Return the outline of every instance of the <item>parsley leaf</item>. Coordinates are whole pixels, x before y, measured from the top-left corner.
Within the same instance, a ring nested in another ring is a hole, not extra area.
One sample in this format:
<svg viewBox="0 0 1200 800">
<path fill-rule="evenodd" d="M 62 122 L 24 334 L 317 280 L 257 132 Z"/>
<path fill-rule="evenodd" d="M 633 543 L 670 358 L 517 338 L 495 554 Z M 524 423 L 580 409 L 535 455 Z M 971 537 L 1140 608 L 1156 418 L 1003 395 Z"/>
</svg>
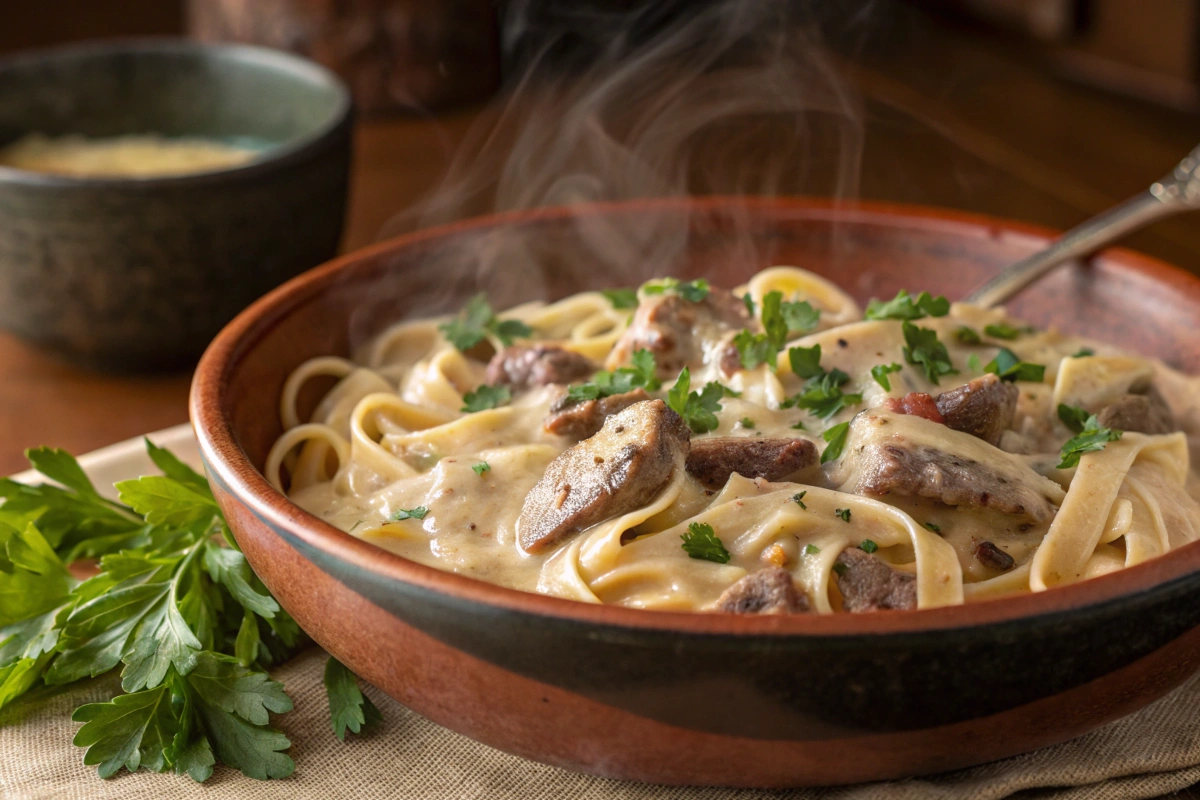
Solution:
<svg viewBox="0 0 1200 800">
<path fill-rule="evenodd" d="M 620 288 L 616 289 L 602 290 L 602 295 L 609 300 L 614 309 L 623 310 L 636 308 L 638 304 L 637 295 L 637 290 L 630 288 Z"/>
<path fill-rule="evenodd" d="M 782 291 L 770 291 L 763 297 L 761 319 L 766 338 L 775 352 L 781 350 L 786 342 L 789 330 L 789 326 L 782 311 Z"/>
<path fill-rule="evenodd" d="M 877 545 L 872 539 L 865 539 L 860 544 L 858 548 L 869 554 L 875 552 L 879 549 Z"/>
<path fill-rule="evenodd" d="M 842 453 L 846 443 L 850 426 L 849 422 L 843 422 L 830 428 L 823 433 L 823 439 L 828 443 L 821 456 L 820 463 L 824 464 L 839 457 Z"/>
<path fill-rule="evenodd" d="M 802 508 L 802 509 L 807 510 L 807 507 L 803 500 L 807 493 L 807 490 L 794 494 L 791 499 L 794 502 Z"/>
<path fill-rule="evenodd" d="M 652 351 L 641 349 L 633 353 L 630 367 L 622 367 L 612 372 L 606 371 L 597 372 L 593 377 L 591 382 L 573 385 L 568 388 L 565 399 L 568 405 L 628 392 L 641 387 L 648 391 L 655 391 L 662 386 L 656 375 L 656 362 Z"/>
<path fill-rule="evenodd" d="M 817 344 L 809 348 L 799 347 L 789 348 L 788 355 L 791 368 L 797 376 L 807 379 L 820 375 L 825 371 L 820 367 L 821 345 Z"/>
<path fill-rule="evenodd" d="M 955 330 L 955 337 L 958 342 L 965 345 L 978 345 L 982 344 L 982 339 L 979 333 L 969 326 L 961 326 Z"/>
<path fill-rule="evenodd" d="M 533 330 L 525 324 L 517 320 L 499 320 L 495 315 L 485 295 L 481 293 L 472 297 L 464 308 L 454 320 L 439 325 L 439 329 L 450 343 L 459 351 L 467 351 L 482 341 L 488 333 L 492 334 L 506 346 L 511 345 L 516 338 L 530 338 L 533 334 Z"/>
<path fill-rule="evenodd" d="M 705 523 L 693 523 L 689 524 L 687 532 L 681 536 L 682 542 L 682 548 L 691 558 L 710 561 L 723 564 L 729 562 L 731 555 L 716 535 L 712 526 Z"/>
<path fill-rule="evenodd" d="M 487 384 L 482 384 L 473 391 L 463 396 L 464 404 L 460 410 L 465 413 L 472 413 L 495 408 L 511 401 L 511 390 L 505 385 L 492 386 Z"/>
<path fill-rule="evenodd" d="M 1108 442 L 1119 440 L 1124 432 L 1107 428 L 1100 425 L 1095 415 L 1090 415 L 1084 423 L 1079 433 L 1063 445 L 1060 452 L 1061 460 L 1056 468 L 1065 469 L 1078 465 L 1083 454 L 1102 450 Z"/>
<path fill-rule="evenodd" d="M 932 297 L 928 292 L 921 292 L 913 299 L 906 290 L 900 290 L 891 301 L 883 302 L 877 299 L 871 299 L 865 312 L 866 320 L 916 320 L 927 316 L 934 317 L 944 317 L 950 312 L 950 302 L 943 296 Z"/>
<path fill-rule="evenodd" d="M 676 278 L 670 277 L 659 280 L 648 282 L 642 286 L 641 291 L 647 295 L 660 295 L 670 292 L 676 293 L 690 302 L 699 303 L 709 294 L 710 288 L 708 281 L 703 279 L 683 282 Z"/>
<path fill-rule="evenodd" d="M 862 402 L 862 393 L 843 393 L 840 387 L 849 380 L 849 375 L 837 369 L 809 379 L 800 393 L 784 401 L 781 407 L 799 407 L 810 411 L 822 419 L 827 420 L 834 416 L 846 407 Z"/>
<path fill-rule="evenodd" d="M 974 353 L 971 353 L 967 360 L 968 369 L 973 373 L 978 373 L 983 372 L 982 363 L 978 355 Z"/>
<path fill-rule="evenodd" d="M 1027 328 L 1018 328 L 1005 323 L 996 323 L 985 326 L 984 330 L 984 334 L 990 337 L 1006 340 L 1015 340 L 1022 334 L 1031 331 Z"/>
<path fill-rule="evenodd" d="M 754 420 L 748 417 L 743 417 L 739 422 L 740 426 L 747 429 L 753 429 L 757 426 Z"/>
<path fill-rule="evenodd" d="M 929 530 L 935 533 L 941 533 L 941 527 L 931 522 L 926 522 L 922 524 Z"/>
<path fill-rule="evenodd" d="M 382 715 L 373 703 L 361 690 L 354 675 L 347 668 L 331 656 L 327 661 L 324 673 L 324 681 L 329 702 L 332 727 L 337 738 L 344 741 L 347 730 L 357 734 L 364 729 L 382 721 Z"/>
<path fill-rule="evenodd" d="M 740 362 L 743 368 L 749 370 L 765 363 L 773 363 L 778 351 L 769 338 L 767 334 L 756 334 L 744 329 L 735 335 L 733 342 L 738 351 Z"/>
<path fill-rule="evenodd" d="M 845 522 L 849 523 L 851 516 L 851 509 L 847 508 L 843 509 L 839 508 L 835 510 L 835 515 L 842 519 Z"/>
<path fill-rule="evenodd" d="M 820 310 L 815 308 L 808 301 L 783 302 L 781 310 L 789 332 L 808 332 L 813 330 L 818 326 L 820 317 Z"/>
<path fill-rule="evenodd" d="M 1021 361 L 1017 355 L 1006 348 L 1000 348 L 997 356 L 984 367 L 984 371 L 995 374 L 1004 381 L 1023 381 L 1040 382 L 1044 379 L 1045 366 Z"/>
<path fill-rule="evenodd" d="M 820 547 L 810 543 L 805 545 L 803 552 L 806 555 L 815 555 L 820 553 Z"/>
<path fill-rule="evenodd" d="M 685 367 L 674 386 L 668 391 L 667 405 L 679 414 L 694 433 L 705 433 L 716 429 L 720 424 L 715 414 L 723 409 L 719 401 L 723 397 L 724 391 L 721 385 L 715 382 L 708 382 L 700 392 L 690 391 L 690 370 Z"/>
<path fill-rule="evenodd" d="M 482 476 L 484 472 L 487 472 L 491 470 L 490 463 L 483 461 L 472 465 L 472 469 L 477 475 Z"/>
<path fill-rule="evenodd" d="M 424 519 L 428 512 L 427 508 L 422 505 L 412 509 L 397 509 L 388 519 L 392 521 L 401 521 L 407 519 L 413 519 L 420 520 Z"/>
<path fill-rule="evenodd" d="M 1096 352 L 1091 348 L 1084 347 L 1079 350 L 1070 357 L 1074 358 L 1078 358 L 1094 356 Z"/>
<path fill-rule="evenodd" d="M 870 372 L 874 381 L 886 391 L 891 391 L 891 385 L 887 375 L 891 373 L 902 371 L 902 365 L 895 363 L 887 365 L 877 365 L 871 368 Z"/>
<path fill-rule="evenodd" d="M 1084 409 L 1063 404 L 1059 404 L 1057 408 L 1057 415 L 1067 428 L 1075 433 L 1081 433 L 1090 415 Z"/>
<path fill-rule="evenodd" d="M 938 340 L 936 331 L 919 327 L 906 320 L 901 324 L 906 345 L 902 348 L 905 359 L 909 364 L 923 367 L 928 380 L 937 385 L 941 376 L 956 373 L 945 345 Z"/>
<path fill-rule="evenodd" d="M 747 291 L 741 298 L 748 314 L 752 319 L 756 314 L 756 305 L 752 295 Z"/>
</svg>

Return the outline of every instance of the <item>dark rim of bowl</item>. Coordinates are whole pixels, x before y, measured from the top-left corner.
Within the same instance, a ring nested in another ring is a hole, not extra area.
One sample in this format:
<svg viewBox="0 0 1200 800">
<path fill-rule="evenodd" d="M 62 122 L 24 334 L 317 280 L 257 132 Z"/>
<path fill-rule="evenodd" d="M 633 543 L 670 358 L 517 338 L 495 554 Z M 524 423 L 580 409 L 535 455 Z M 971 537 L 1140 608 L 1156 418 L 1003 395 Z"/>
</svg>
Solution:
<svg viewBox="0 0 1200 800">
<path fill-rule="evenodd" d="M 294 504 L 267 482 L 235 441 L 232 426 L 221 410 L 232 371 L 246 350 L 290 310 L 325 289 L 342 271 L 370 258 L 467 231 L 514 223 L 525 223 L 591 213 L 633 212 L 641 207 L 713 212 L 736 205 L 766 216 L 803 215 L 806 219 L 902 224 L 913 229 L 952 231 L 967 238 L 1010 236 L 1038 245 L 1054 238 L 1057 232 L 1040 226 L 936 208 L 873 202 L 847 202 L 816 198 L 705 197 L 652 199 L 500 213 L 422 230 L 369 246 L 312 269 L 264 296 L 235 318 L 214 340 L 198 364 L 191 391 L 190 415 L 203 458 L 214 479 L 260 520 L 291 535 L 356 571 L 360 570 L 462 601 L 508 611 L 605 626 L 713 635 L 792 635 L 851 636 L 949 630 L 1055 615 L 1122 602 L 1142 592 L 1179 581 L 1200 571 L 1200 542 L 1191 543 L 1155 559 L 1105 575 L 1043 591 L 936 608 L 868 614 L 758 616 L 645 610 L 611 605 L 599 605 L 516 590 L 419 564 L 333 527 Z M 1178 268 L 1123 248 L 1104 251 L 1102 269 L 1141 274 L 1200 300 L 1200 280 Z"/>
<path fill-rule="evenodd" d="M 116 39 L 19 52 L 0 59 L 0 73 L 17 66 L 40 64 L 92 55 L 98 56 L 116 53 L 151 53 L 171 55 L 189 53 L 214 53 L 256 66 L 273 67 L 289 76 L 327 87 L 336 93 L 337 102 L 325 123 L 308 133 L 267 149 L 262 156 L 240 166 L 187 174 L 151 177 L 83 177 L 37 172 L 0 165 L 0 184 L 98 188 L 148 189 L 164 186 L 178 187 L 220 182 L 235 178 L 251 177 L 291 165 L 322 149 L 350 124 L 353 107 L 350 91 L 336 74 L 318 63 L 281 50 L 238 43 L 209 43 L 180 38 L 158 37 Z"/>
</svg>

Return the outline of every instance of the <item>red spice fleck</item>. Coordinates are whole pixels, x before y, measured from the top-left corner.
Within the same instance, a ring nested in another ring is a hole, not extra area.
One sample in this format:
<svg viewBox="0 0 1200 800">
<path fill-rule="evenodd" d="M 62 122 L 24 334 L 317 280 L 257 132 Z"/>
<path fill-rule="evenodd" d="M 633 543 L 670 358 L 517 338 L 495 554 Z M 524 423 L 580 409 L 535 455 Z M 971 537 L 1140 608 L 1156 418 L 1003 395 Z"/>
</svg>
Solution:
<svg viewBox="0 0 1200 800">
<path fill-rule="evenodd" d="M 918 416 L 941 424 L 945 424 L 945 419 L 939 411 L 935 401 L 928 393 L 920 392 L 912 392 L 901 398 L 889 398 L 884 401 L 883 406 L 891 411 L 903 414 Z"/>
</svg>

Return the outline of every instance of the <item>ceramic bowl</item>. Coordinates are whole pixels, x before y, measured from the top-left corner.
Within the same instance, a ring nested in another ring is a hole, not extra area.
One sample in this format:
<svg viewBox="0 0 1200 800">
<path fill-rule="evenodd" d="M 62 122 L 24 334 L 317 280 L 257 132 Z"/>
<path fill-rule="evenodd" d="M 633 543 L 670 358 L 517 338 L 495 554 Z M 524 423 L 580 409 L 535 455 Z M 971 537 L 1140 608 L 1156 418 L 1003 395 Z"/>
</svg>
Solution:
<svg viewBox="0 0 1200 800">
<path fill-rule="evenodd" d="M 422 566 L 341 532 L 299 509 L 269 486 L 258 470 L 280 429 L 277 397 L 287 373 L 310 356 L 348 352 L 389 321 L 451 309 L 476 288 L 494 292 L 499 303 L 621 285 L 668 273 L 734 286 L 768 264 L 797 264 L 835 280 L 862 301 L 908 287 L 961 296 L 985 277 L 1045 244 L 1049 232 L 1024 225 L 943 211 L 879 205 L 835 206 L 822 201 L 715 199 L 641 202 L 500 216 L 424 231 L 351 254 L 297 278 L 253 305 L 220 334 L 201 361 L 192 391 L 191 414 L 209 476 L 238 541 L 265 584 L 316 641 L 370 682 L 437 723 L 510 753 L 588 773 L 658 783 L 772 787 L 835 784 L 910 776 L 972 765 L 1058 743 L 1134 711 L 1178 686 L 1200 663 L 1200 544 L 1104 577 L 1040 593 L 958 607 L 856 615 L 765 617 L 654 612 L 588 604 L 515 591 Z M 1185 370 L 1199 371 L 1200 279 L 1129 251 L 1113 250 L 1086 267 L 1066 267 L 1011 303 L 1017 315 L 1165 358 Z"/>
<path fill-rule="evenodd" d="M 222 325 L 264 292 L 335 255 L 344 218 L 350 149 L 351 107 L 347 90 L 330 71 L 297 57 L 267 49 L 169 39 L 81 45 L 0 59 L 0 147 L 28 133 L 97 137 L 149 133 L 251 142 L 263 149 L 256 160 L 237 168 L 181 176 L 148 178 L 75 178 L 0 167 L 0 325 L 29 340 L 88 366 L 124 371 L 150 371 L 191 365 Z"/>
</svg>

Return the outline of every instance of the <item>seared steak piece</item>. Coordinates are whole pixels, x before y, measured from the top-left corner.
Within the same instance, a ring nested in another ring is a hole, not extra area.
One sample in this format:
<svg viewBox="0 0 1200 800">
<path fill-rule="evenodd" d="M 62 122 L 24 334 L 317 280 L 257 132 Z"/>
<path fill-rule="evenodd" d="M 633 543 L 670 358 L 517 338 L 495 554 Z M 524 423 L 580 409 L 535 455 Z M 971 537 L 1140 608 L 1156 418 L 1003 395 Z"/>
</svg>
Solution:
<svg viewBox="0 0 1200 800">
<path fill-rule="evenodd" d="M 486 372 L 486 382 L 492 385 L 505 385 L 515 390 L 519 390 L 552 384 L 564 384 L 589 377 L 597 371 L 596 365 L 581 354 L 556 346 L 542 344 L 526 346 L 520 345 L 509 346 L 496 353 L 489 363 Z"/>
<path fill-rule="evenodd" d="M 884 413 L 861 413 L 853 422 L 846 452 L 836 478 L 843 490 L 879 498 L 891 494 L 931 498 L 950 506 L 987 508 L 1041 522 L 1051 518 L 1065 494 L 1060 486 L 1032 469 L 1020 457 L 997 449 L 980 440 L 918 417 Z"/>
<path fill-rule="evenodd" d="M 649 400 L 650 396 L 640 387 L 629 392 L 571 404 L 566 403 L 565 395 L 551 407 L 550 414 L 543 423 L 544 430 L 550 433 L 578 440 L 588 438 L 600 431 L 606 419 L 636 403 Z"/>
<path fill-rule="evenodd" d="M 669 483 L 676 471 L 683 468 L 691 435 L 682 418 L 658 399 L 637 403 L 607 419 L 599 433 L 571 447 L 551 462 L 542 478 L 526 496 L 516 527 L 518 543 L 528 553 L 537 553 L 569 536 L 610 518 L 646 505 Z"/>
<path fill-rule="evenodd" d="M 1103 408 L 1097 415 L 1097 420 L 1102 426 L 1114 429 L 1149 434 L 1169 434 L 1179 429 L 1174 420 L 1172 411 L 1160 394 L 1152 387 L 1147 394 L 1126 394 L 1115 402 Z"/>
<path fill-rule="evenodd" d="M 955 389 L 940 394 L 936 399 L 937 408 L 949 428 L 971 434 L 993 445 L 997 445 L 1003 432 L 1012 426 L 1020 390 L 1012 383 L 1000 380 L 996 375 L 989 373 Z"/>
<path fill-rule="evenodd" d="M 897 571 L 879 559 L 854 546 L 843 551 L 835 563 L 836 580 L 846 610 L 854 613 L 884 610 L 908 610 L 917 608 L 916 582 L 914 575 Z"/>
<path fill-rule="evenodd" d="M 788 571 L 778 567 L 769 567 L 743 577 L 723 592 L 717 602 L 716 610 L 724 613 L 777 615 L 809 612 L 809 604 L 807 596 L 797 591 L 791 575 Z"/>
<path fill-rule="evenodd" d="M 783 480 L 797 471 L 816 463 L 818 455 L 815 445 L 810 440 L 794 438 L 734 437 L 717 437 L 693 440 L 686 464 L 687 471 L 708 488 L 722 488 L 734 472 L 748 478 L 764 478 L 770 481 Z"/>
<path fill-rule="evenodd" d="M 985 566 L 1000 571 L 1006 571 L 1013 568 L 1015 561 L 1012 556 L 989 541 L 981 541 L 975 543 L 973 551 L 976 559 Z"/>
<path fill-rule="evenodd" d="M 658 377 L 672 381 L 684 367 L 701 365 L 712 359 L 722 359 L 721 339 L 729 333 L 754 326 L 742 301 L 727 291 L 714 289 L 700 302 L 694 303 L 677 294 L 669 292 L 641 300 L 629 327 L 617 342 L 606 363 L 607 369 L 615 369 L 629 362 L 633 352 L 646 348 L 655 355 Z"/>
</svg>

